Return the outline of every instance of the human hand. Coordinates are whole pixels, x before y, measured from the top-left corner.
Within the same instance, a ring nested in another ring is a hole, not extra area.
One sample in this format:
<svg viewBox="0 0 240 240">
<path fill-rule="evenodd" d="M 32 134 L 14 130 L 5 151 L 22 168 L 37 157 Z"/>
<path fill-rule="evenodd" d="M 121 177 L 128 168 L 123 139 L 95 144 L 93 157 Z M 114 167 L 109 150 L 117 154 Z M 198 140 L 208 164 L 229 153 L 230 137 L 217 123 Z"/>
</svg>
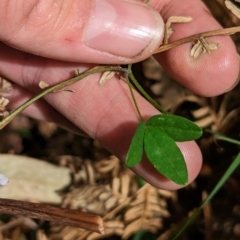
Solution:
<svg viewBox="0 0 240 240">
<path fill-rule="evenodd" d="M 37 0 L 25 1 L 1 0 L 0 7 L 0 74 L 16 83 L 13 87 L 10 100 L 12 109 L 40 91 L 38 84 L 41 80 L 51 85 L 71 77 L 76 69 L 83 71 L 97 64 L 124 64 L 140 61 L 150 56 L 161 43 L 163 35 L 163 22 L 161 16 L 139 1 L 109 0 L 87 0 L 57 1 Z M 76 131 L 82 130 L 99 141 L 111 152 L 124 161 L 131 139 L 138 123 L 138 118 L 133 106 L 127 85 L 124 81 L 112 80 L 100 88 L 98 82 L 101 75 L 95 74 L 71 86 L 73 93 L 65 92 L 50 94 L 25 110 L 25 114 L 39 119 L 52 121 Z M 198 94 L 205 96 L 214 96 L 228 91 L 239 78 L 239 59 L 233 43 L 229 37 L 225 36 L 212 37 L 213 41 L 219 43 L 219 49 L 210 56 L 206 54 L 194 60 L 189 53 L 192 43 L 186 44 L 155 56 L 161 65 L 178 81 L 186 87 Z M 194 20 L 187 24 L 178 24 L 174 26 L 175 32 L 169 40 L 173 41 L 197 33 L 220 28 L 219 24 L 215 21 L 201 1 L 184 0 L 180 1 L 161 0 L 151 0 L 150 4 L 160 13 L 165 21 L 172 15 L 192 16 Z M 200 170 L 202 158 L 200 151 L 195 142 L 178 143 L 187 164 L 190 183 L 195 178 Z M 179 186 L 163 177 L 144 159 L 140 165 L 134 167 L 134 171 L 156 187 L 176 190 Z M 147 118 L 159 112 L 139 95 L 135 95 L 143 116 Z"/>
</svg>

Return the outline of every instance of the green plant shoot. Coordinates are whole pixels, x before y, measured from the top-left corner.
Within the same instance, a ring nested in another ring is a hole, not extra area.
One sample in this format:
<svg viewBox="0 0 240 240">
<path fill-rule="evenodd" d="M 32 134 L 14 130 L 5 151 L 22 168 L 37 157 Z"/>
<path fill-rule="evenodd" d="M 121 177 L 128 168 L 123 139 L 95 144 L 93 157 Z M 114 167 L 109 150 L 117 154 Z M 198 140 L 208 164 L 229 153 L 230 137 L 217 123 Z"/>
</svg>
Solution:
<svg viewBox="0 0 240 240">
<path fill-rule="evenodd" d="M 129 149 L 127 155 L 126 159 L 128 159 L 127 163 L 128 167 L 132 167 L 140 162 L 142 158 L 143 150 L 143 146 L 144 134 L 146 122 L 142 121 L 143 122 L 140 122 L 136 130 Z"/>
<path fill-rule="evenodd" d="M 170 137 L 158 127 L 155 128 L 146 126 L 144 137 L 144 149 L 149 160 L 154 167 L 163 175 L 169 179 L 173 180 L 175 182 L 180 185 L 185 185 L 188 180 L 188 175 L 186 166 L 183 155 L 178 147 L 172 138 Z"/>
<path fill-rule="evenodd" d="M 151 117 L 147 122 L 141 121 L 137 128 L 133 138 L 126 158 L 126 165 L 131 168 L 140 162 L 144 151 L 148 159 L 151 163 L 161 174 L 180 185 L 185 185 L 188 180 L 188 175 L 186 165 L 182 154 L 175 141 L 190 141 L 199 138 L 202 134 L 202 129 L 192 122 L 182 117 L 169 114 L 162 114 Z"/>
<path fill-rule="evenodd" d="M 179 116 L 168 114 L 162 114 L 160 115 L 156 115 L 150 118 L 147 123 L 148 128 L 155 128 L 153 129 L 159 128 L 175 141 L 181 142 L 184 141 L 190 141 L 196 139 L 198 139 L 202 134 L 202 129 L 198 126 L 189 120 L 185 118 Z"/>
</svg>

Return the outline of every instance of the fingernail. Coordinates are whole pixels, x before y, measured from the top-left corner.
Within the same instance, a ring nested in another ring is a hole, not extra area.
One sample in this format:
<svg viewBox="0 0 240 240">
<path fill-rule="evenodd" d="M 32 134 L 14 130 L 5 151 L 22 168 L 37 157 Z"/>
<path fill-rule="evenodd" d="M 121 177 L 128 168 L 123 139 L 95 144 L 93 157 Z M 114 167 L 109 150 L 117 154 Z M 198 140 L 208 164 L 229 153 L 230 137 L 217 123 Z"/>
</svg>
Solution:
<svg viewBox="0 0 240 240">
<path fill-rule="evenodd" d="M 113 55 L 128 58 L 132 58 L 147 53 L 153 53 L 156 48 L 161 44 L 164 32 L 164 25 L 161 15 L 153 9 L 147 5 L 139 2 L 128 0 L 96 0 L 96 4 L 93 13 L 92 17 L 89 21 L 84 38 L 85 45 L 93 49 Z"/>
</svg>

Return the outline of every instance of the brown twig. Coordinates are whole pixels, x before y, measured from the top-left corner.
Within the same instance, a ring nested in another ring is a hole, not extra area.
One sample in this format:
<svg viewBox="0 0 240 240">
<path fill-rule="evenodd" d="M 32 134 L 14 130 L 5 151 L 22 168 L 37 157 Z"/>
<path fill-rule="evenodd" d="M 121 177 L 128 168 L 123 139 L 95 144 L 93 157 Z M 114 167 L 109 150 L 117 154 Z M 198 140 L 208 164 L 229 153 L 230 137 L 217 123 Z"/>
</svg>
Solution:
<svg viewBox="0 0 240 240">
<path fill-rule="evenodd" d="M 240 28 L 238 25 L 237 27 L 233 27 L 229 28 L 215 30 L 206 32 L 200 33 L 186 37 L 168 44 L 163 45 L 158 48 L 154 53 L 155 54 L 165 51 L 185 43 L 195 41 L 200 39 L 201 38 L 214 36 L 225 35 L 231 35 L 237 33 L 235 32 L 240 32 Z"/>
<path fill-rule="evenodd" d="M 76 227 L 82 228 L 91 231 L 103 234 L 104 232 L 103 221 L 101 217 L 95 214 L 83 212 L 78 210 L 74 210 L 65 208 L 56 207 L 49 205 L 20 201 L 7 199 L 6 199 L 0 199 L 0 212 L 5 214 L 20 215 L 26 216 L 30 218 L 35 218 L 44 220 L 49 221 L 54 221 L 60 224 Z"/>
</svg>

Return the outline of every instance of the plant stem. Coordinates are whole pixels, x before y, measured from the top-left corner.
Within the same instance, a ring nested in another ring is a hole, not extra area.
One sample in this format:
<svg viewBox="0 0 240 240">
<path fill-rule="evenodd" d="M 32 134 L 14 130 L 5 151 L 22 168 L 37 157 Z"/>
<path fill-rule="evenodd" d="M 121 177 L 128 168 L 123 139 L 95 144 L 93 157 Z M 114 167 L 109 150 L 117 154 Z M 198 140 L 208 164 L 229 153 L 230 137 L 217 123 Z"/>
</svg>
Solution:
<svg viewBox="0 0 240 240">
<path fill-rule="evenodd" d="M 0 131 L 4 127 L 15 117 L 21 112 L 34 102 L 41 98 L 47 94 L 58 90 L 69 85 L 78 81 L 94 73 L 109 71 L 118 71 L 126 73 L 126 69 L 119 66 L 99 66 L 83 73 L 73 78 L 64 81 L 58 84 L 51 87 L 47 88 L 42 92 L 36 96 L 35 96 L 13 111 L 6 117 L 0 122 Z M 228 28 L 201 33 L 190 36 L 171 43 L 160 46 L 154 53 L 154 54 L 165 51 L 185 43 L 197 40 L 201 37 L 207 37 L 219 35 L 230 35 L 240 31 L 240 27 L 231 27 L 233 28 Z M 129 77 L 133 82 L 135 86 L 145 97 L 150 103 L 163 113 L 168 113 L 164 109 L 151 98 L 138 83 L 130 69 Z M 149 4 L 150 0 L 145 1 Z"/>
<path fill-rule="evenodd" d="M 231 164 L 225 173 L 214 188 L 208 196 L 202 203 L 194 213 L 188 220 L 180 230 L 171 240 L 176 240 L 187 228 L 193 221 L 198 215 L 205 205 L 210 201 L 223 185 L 230 176 L 236 169 L 240 164 L 240 153 L 238 153 L 237 157 L 233 160 L 232 164 Z"/>
<path fill-rule="evenodd" d="M 165 51 L 166 51 L 173 48 L 188 42 L 191 42 L 197 40 L 202 37 L 207 37 L 223 35 L 231 35 L 237 33 L 235 32 L 240 32 L 240 28 L 238 25 L 237 27 L 233 27 L 229 28 L 215 30 L 206 32 L 200 33 L 180 39 L 171 43 L 162 45 L 153 53 L 156 54 Z"/>
<path fill-rule="evenodd" d="M 221 140 L 231 143 L 238 145 L 240 145 L 240 141 L 232 139 L 220 134 L 215 134 L 215 138 L 219 140 Z"/>
<path fill-rule="evenodd" d="M 221 140 L 231 143 L 238 145 L 240 145 L 240 141 L 233 139 L 230 138 L 221 134 L 210 130 L 211 129 L 206 129 L 205 131 L 209 133 L 213 134 L 213 135 L 217 140 Z"/>
<path fill-rule="evenodd" d="M 137 104 L 136 98 L 135 98 L 131 83 L 130 82 L 128 75 L 126 78 L 127 82 L 130 92 L 132 98 L 137 112 L 139 116 L 141 122 L 142 120 L 143 122 L 143 118 L 142 116 L 139 108 Z"/>
<path fill-rule="evenodd" d="M 84 78 L 90 75 L 95 73 L 99 73 L 107 71 L 111 71 L 122 72 L 126 73 L 128 71 L 127 70 L 119 66 L 100 66 L 91 69 L 76 76 L 72 78 L 68 79 L 53 86 L 50 86 L 40 93 L 27 101 L 19 107 L 13 111 L 5 118 L 0 122 L 0 130 L 4 127 L 14 118 L 21 112 L 33 103 L 48 94 L 52 92 L 57 91 Z"/>
<path fill-rule="evenodd" d="M 132 81 L 135 86 L 143 95 L 151 104 L 161 112 L 164 113 L 169 113 L 159 105 L 154 99 L 149 96 L 147 92 L 143 89 L 134 76 L 131 69 L 132 65 L 128 65 L 128 75 L 129 77 Z"/>
</svg>

